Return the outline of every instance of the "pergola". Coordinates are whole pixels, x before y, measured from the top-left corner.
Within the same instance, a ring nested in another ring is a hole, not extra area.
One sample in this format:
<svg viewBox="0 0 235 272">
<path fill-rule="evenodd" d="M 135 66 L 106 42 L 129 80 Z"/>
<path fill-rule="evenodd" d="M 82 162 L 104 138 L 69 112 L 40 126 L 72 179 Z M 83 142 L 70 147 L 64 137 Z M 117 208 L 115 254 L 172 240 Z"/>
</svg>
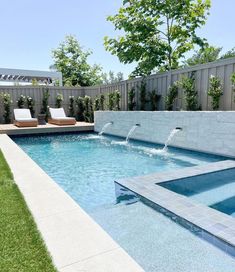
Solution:
<svg viewBox="0 0 235 272">
<path fill-rule="evenodd" d="M 35 80 L 39 83 L 51 83 L 54 81 L 58 80 L 60 86 L 62 86 L 62 73 L 60 72 L 42 71 L 32 70 L 12 69 L 4 68 L 0 68 L 0 81 L 9 82 L 14 82 L 16 83 L 21 82 L 26 83 L 30 83 L 34 80 Z"/>
</svg>

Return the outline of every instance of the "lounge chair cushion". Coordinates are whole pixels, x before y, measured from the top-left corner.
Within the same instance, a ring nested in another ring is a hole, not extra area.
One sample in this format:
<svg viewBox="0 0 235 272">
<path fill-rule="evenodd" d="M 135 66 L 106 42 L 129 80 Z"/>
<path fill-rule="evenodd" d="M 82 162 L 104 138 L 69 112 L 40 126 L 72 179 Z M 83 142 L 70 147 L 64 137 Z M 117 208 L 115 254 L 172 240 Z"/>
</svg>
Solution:
<svg viewBox="0 0 235 272">
<path fill-rule="evenodd" d="M 49 108 L 51 117 L 53 119 L 57 119 L 66 118 L 66 116 L 63 108 Z"/>
<path fill-rule="evenodd" d="M 53 118 L 53 120 L 73 120 L 76 118 L 70 117 L 64 117 L 60 118 Z"/>
<path fill-rule="evenodd" d="M 14 113 L 15 119 L 23 119 L 21 118 L 28 119 L 32 119 L 32 117 L 29 109 L 14 109 Z"/>
<path fill-rule="evenodd" d="M 35 118 L 15 118 L 15 121 L 20 122 L 33 122 L 33 121 L 37 122 L 37 119 Z"/>
</svg>

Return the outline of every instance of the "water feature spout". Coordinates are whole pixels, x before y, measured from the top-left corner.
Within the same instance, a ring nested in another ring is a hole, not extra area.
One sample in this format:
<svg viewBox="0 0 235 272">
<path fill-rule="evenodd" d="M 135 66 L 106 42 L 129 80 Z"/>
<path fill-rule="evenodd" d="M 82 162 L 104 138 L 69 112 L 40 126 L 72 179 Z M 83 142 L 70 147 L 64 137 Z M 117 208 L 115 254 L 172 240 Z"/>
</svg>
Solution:
<svg viewBox="0 0 235 272">
<path fill-rule="evenodd" d="M 98 135 L 100 136 L 104 135 L 103 134 L 110 125 L 113 125 L 113 121 L 106 123 L 103 127 L 101 131 L 100 131 Z"/>
<path fill-rule="evenodd" d="M 176 128 L 172 130 L 166 141 L 164 146 L 163 151 L 167 151 L 168 146 L 172 141 L 175 135 L 180 131 L 182 131 L 182 128 L 180 127 L 176 127 Z"/>
<path fill-rule="evenodd" d="M 125 141 L 127 145 L 127 143 L 128 143 L 130 138 L 136 129 L 136 128 L 140 127 L 140 124 L 137 124 L 133 126 L 128 133 L 128 134 Z"/>
</svg>

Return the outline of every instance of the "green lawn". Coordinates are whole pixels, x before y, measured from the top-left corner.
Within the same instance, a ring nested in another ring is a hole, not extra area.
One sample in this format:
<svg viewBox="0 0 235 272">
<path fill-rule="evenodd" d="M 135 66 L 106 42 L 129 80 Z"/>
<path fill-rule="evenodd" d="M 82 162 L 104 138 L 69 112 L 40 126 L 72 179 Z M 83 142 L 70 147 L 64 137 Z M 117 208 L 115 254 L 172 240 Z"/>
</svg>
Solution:
<svg viewBox="0 0 235 272">
<path fill-rule="evenodd" d="M 0 271 L 3 272 L 47 272 L 56 271 L 49 256 L 43 241 L 38 231 L 34 221 L 20 192 L 16 184 L 14 183 L 12 174 L 7 164 L 1 151 L 0 152 Z"/>
</svg>

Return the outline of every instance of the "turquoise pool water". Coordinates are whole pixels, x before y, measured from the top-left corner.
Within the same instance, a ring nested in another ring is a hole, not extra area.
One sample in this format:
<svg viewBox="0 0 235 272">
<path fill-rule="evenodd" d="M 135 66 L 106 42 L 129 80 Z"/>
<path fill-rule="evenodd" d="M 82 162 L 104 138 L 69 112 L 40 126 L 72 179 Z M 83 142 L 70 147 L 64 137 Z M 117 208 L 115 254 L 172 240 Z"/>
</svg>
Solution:
<svg viewBox="0 0 235 272">
<path fill-rule="evenodd" d="M 13 138 L 16 143 L 34 160 L 82 207 L 143 267 L 145 271 L 153 272 L 160 271 L 209 271 L 218 272 L 235 270 L 235 263 L 234 259 L 209 243 L 200 239 L 191 232 L 177 224 L 162 214 L 140 201 L 136 201 L 131 204 L 116 199 L 114 181 L 121 178 L 163 171 L 168 171 L 216 161 L 224 158 L 193 152 L 170 148 L 168 153 L 163 153 L 157 149 L 161 147 L 145 143 L 131 141 L 130 145 L 124 145 L 122 139 L 110 137 L 99 137 L 94 134 L 65 134 L 59 135 L 36 136 Z"/>
<path fill-rule="evenodd" d="M 198 176 L 187 178 L 165 183 L 159 184 L 162 186 L 177 193 L 187 196 L 204 204 L 225 213 L 235 217 L 235 168 L 227 170 L 220 171 Z"/>
</svg>

